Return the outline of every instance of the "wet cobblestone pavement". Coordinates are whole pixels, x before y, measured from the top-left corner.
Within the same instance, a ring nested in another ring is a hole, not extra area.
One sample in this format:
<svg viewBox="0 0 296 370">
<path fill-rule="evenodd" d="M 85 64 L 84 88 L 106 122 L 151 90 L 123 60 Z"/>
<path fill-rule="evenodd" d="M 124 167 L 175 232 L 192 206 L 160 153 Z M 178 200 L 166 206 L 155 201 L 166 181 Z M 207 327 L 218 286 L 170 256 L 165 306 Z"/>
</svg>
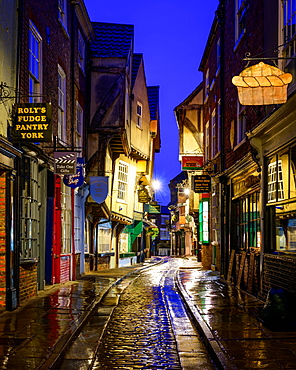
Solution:
<svg viewBox="0 0 296 370">
<path fill-rule="evenodd" d="M 180 287 L 184 288 L 183 295 L 201 325 L 209 346 L 212 347 L 221 366 L 225 369 L 296 369 L 296 332 L 277 332 L 268 330 L 257 317 L 264 304 L 255 297 L 220 280 L 219 273 L 197 269 L 181 269 L 179 273 Z"/>
<path fill-rule="evenodd" d="M 137 276 L 124 281 L 111 291 L 103 301 L 97 312 L 87 326 L 81 333 L 66 355 L 64 360 L 59 369 L 185 369 L 214 369 L 205 347 L 199 335 L 189 319 L 181 298 L 174 287 L 174 277 L 175 271 L 179 266 L 185 264 L 183 259 L 173 259 L 168 262 L 150 269 Z M 102 339 L 97 339 L 103 334 Z"/>
</svg>

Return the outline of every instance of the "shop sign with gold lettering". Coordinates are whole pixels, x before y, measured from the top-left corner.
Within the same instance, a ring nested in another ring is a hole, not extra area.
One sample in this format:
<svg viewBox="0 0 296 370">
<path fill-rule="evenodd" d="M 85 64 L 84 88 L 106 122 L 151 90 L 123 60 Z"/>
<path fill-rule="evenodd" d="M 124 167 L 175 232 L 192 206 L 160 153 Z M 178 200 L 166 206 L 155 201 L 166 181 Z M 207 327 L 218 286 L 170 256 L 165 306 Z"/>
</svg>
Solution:
<svg viewBox="0 0 296 370">
<path fill-rule="evenodd" d="M 45 103 L 27 103 L 25 104 L 15 104 L 15 115 L 13 123 L 12 133 L 13 141 L 16 142 L 52 142 L 51 104 Z"/>
<path fill-rule="evenodd" d="M 210 192 L 211 184 L 211 177 L 208 175 L 198 175 L 193 177 L 193 191 L 196 193 L 208 193 Z"/>
</svg>

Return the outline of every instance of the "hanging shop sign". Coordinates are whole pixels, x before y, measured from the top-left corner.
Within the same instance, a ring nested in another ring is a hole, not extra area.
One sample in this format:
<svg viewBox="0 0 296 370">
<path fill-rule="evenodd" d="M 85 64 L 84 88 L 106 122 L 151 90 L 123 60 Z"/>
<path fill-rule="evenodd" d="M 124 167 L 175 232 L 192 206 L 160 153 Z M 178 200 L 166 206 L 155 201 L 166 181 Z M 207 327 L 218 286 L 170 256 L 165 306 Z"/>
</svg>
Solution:
<svg viewBox="0 0 296 370">
<path fill-rule="evenodd" d="M 236 87 L 237 85 L 239 102 L 243 105 L 261 105 L 282 104 L 287 101 L 287 89 L 288 85 L 292 80 L 292 76 L 290 73 L 286 73 L 276 67 L 261 62 L 243 70 L 239 75 L 232 78 L 232 82 Z"/>
<path fill-rule="evenodd" d="M 150 214 L 160 214 L 160 205 L 156 204 L 145 204 L 144 207 L 144 212 L 146 212 Z"/>
<path fill-rule="evenodd" d="M 75 152 L 71 152 L 64 151 L 60 152 L 54 152 L 54 172 L 55 174 L 64 175 L 72 175 L 76 174 L 77 153 Z"/>
<path fill-rule="evenodd" d="M 63 181 L 65 185 L 70 187 L 74 189 L 83 185 L 84 181 L 84 170 L 85 158 L 77 158 L 76 169 L 76 173 L 72 175 L 66 175 L 63 177 Z"/>
<path fill-rule="evenodd" d="M 107 197 L 108 193 L 108 189 L 109 177 L 105 176 L 98 176 L 94 177 L 90 177 L 90 194 L 94 201 L 98 203 L 99 204 L 103 203 Z"/>
<path fill-rule="evenodd" d="M 192 181 L 193 187 L 193 191 L 196 193 L 208 193 L 210 192 L 211 184 L 211 177 L 208 175 L 195 175 L 197 176 L 193 176 L 193 183 Z"/>
<path fill-rule="evenodd" d="M 27 103 L 25 104 L 15 104 L 15 114 L 13 122 L 12 133 L 12 137 L 14 142 L 52 142 L 52 126 L 51 121 L 52 115 L 51 104 L 45 103 Z"/>
<path fill-rule="evenodd" d="M 203 156 L 182 156 L 182 170 L 199 170 L 203 168 Z"/>
<path fill-rule="evenodd" d="M 138 190 L 138 202 L 141 203 L 148 203 L 151 199 L 151 197 L 150 197 L 147 189 L 145 188 L 141 188 L 143 189 Z"/>
</svg>

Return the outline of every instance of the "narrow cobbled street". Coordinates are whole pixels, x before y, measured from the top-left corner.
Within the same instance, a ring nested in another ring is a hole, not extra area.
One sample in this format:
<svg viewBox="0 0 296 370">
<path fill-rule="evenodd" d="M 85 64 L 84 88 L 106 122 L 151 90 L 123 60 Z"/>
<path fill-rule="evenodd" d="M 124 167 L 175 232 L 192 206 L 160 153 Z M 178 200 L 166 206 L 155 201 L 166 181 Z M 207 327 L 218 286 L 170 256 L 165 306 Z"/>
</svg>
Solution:
<svg viewBox="0 0 296 370">
<path fill-rule="evenodd" d="M 182 259 L 172 259 L 164 263 L 153 267 L 139 274 L 123 280 L 117 287 L 112 289 L 102 302 L 97 312 L 73 344 L 66 355 L 60 369 L 86 368 L 93 369 L 214 369 L 212 363 L 198 333 L 190 321 L 182 301 L 174 286 L 174 274 L 176 269 L 182 265 Z M 102 333 L 102 324 L 105 329 L 98 346 L 98 338 Z"/>
</svg>

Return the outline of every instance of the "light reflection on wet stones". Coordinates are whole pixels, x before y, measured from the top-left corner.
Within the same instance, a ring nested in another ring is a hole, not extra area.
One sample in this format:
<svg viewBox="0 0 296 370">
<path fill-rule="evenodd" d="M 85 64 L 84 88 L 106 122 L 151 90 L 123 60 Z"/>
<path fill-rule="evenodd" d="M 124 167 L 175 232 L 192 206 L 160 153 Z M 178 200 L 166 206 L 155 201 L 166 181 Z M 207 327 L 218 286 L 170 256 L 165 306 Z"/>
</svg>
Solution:
<svg viewBox="0 0 296 370">
<path fill-rule="evenodd" d="M 167 313 L 162 295 L 160 286 L 154 287 L 155 283 L 159 284 L 163 271 L 156 273 L 154 269 L 153 277 L 148 273 L 143 274 L 136 279 L 125 291 L 121 297 L 119 304 L 115 309 L 99 348 L 94 365 L 94 369 L 172 369 L 181 369 L 174 336 Z"/>
</svg>

